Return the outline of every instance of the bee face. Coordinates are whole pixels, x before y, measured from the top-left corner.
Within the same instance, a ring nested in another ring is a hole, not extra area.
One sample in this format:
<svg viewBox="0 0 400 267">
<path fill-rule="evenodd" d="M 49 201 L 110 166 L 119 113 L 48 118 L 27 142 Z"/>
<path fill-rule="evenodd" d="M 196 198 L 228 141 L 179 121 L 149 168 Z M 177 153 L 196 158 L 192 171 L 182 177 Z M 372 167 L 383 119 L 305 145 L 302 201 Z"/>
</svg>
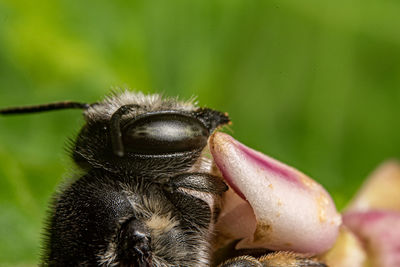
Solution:
<svg viewBox="0 0 400 267">
<path fill-rule="evenodd" d="M 164 99 L 157 95 L 144 95 L 140 93 L 126 92 L 109 97 L 102 102 L 90 105 L 75 103 L 59 103 L 42 106 L 2 110 L 1 113 L 22 113 L 69 107 L 83 108 L 86 122 L 71 148 L 71 156 L 83 174 L 61 190 L 55 197 L 51 207 L 51 213 L 47 225 L 43 261 L 43 266 L 208 266 L 210 262 L 210 244 L 222 194 L 228 188 L 220 178 L 213 176 L 210 171 L 211 163 L 205 156 L 209 136 L 216 128 L 229 122 L 228 117 L 223 113 L 205 108 L 199 108 L 191 102 L 181 102 L 174 99 Z"/>
<path fill-rule="evenodd" d="M 159 175 L 175 173 L 189 169 L 198 158 L 206 145 L 208 137 L 218 126 L 228 123 L 229 119 L 225 114 L 209 109 L 198 108 L 190 102 L 180 102 L 173 99 L 164 100 L 158 95 L 145 96 L 141 94 L 126 93 L 119 96 L 112 97 L 101 103 L 93 105 L 84 113 L 87 123 L 83 128 L 77 139 L 73 152 L 73 157 L 80 166 L 91 168 L 95 166 L 114 172 L 126 172 Z"/>
</svg>

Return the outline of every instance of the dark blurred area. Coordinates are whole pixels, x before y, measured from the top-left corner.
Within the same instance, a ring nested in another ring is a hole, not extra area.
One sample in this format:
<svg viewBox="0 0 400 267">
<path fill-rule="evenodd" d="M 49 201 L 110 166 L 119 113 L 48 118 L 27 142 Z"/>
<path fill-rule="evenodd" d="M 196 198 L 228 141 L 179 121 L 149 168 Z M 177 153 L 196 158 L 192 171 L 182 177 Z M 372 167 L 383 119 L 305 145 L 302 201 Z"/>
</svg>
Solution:
<svg viewBox="0 0 400 267">
<path fill-rule="evenodd" d="M 150 0 L 144 1 L 0 0 L 0 107 L 68 100 L 94 102 L 100 100 L 114 88 L 127 88 L 186 99 L 196 95 L 199 104 L 229 112 L 233 123 L 230 134 L 243 143 L 299 169 L 323 184 L 332 195 L 339 208 L 343 208 L 366 176 L 380 163 L 389 158 L 400 158 L 400 33 L 400 3 L 396 1 L 383 1 L 373 0 L 360 2 L 303 0 L 271 1 L 240 1 L 236 0 L 214 1 L 164 1 Z M 42 228 L 52 194 L 72 167 L 65 149 L 68 138 L 73 138 L 83 123 L 81 112 L 70 110 L 42 114 L 0 118 L 0 266 L 34 266 L 39 260 Z"/>
</svg>

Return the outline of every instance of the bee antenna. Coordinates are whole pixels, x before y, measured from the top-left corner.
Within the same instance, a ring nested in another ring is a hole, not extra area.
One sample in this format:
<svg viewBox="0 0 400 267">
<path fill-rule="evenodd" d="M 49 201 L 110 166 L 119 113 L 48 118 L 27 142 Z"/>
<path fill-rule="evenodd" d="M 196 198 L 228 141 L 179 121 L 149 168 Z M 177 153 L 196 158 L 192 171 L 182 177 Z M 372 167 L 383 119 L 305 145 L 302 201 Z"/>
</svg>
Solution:
<svg viewBox="0 0 400 267">
<path fill-rule="evenodd" d="M 121 129 L 120 125 L 122 116 L 129 112 L 131 109 L 136 108 L 140 108 L 140 106 L 136 104 L 127 104 L 129 105 L 124 105 L 119 108 L 118 110 L 113 113 L 110 122 L 110 130 L 111 140 L 113 151 L 114 154 L 120 157 L 124 157 L 124 149 L 122 141 L 122 136 Z"/>
<path fill-rule="evenodd" d="M 57 102 L 39 105 L 29 106 L 23 106 L 13 107 L 2 109 L 0 109 L 0 114 L 5 115 L 17 114 L 34 113 L 49 111 L 65 109 L 87 109 L 91 106 L 90 104 L 70 101 L 65 101 L 61 102 Z"/>
</svg>

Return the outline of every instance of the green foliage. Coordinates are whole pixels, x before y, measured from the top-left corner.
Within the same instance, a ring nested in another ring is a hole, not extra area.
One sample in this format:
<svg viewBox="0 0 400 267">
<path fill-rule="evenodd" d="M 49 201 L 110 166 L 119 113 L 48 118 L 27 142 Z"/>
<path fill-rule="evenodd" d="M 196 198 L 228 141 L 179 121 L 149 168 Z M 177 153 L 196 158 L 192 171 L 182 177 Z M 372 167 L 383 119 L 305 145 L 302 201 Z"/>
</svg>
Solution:
<svg viewBox="0 0 400 267">
<path fill-rule="evenodd" d="M 396 1 L 330 1 L 304 0 L 262 1 L 216 0 L 172 1 L 150 0 L 144 1 L 0 0 L 0 106 L 42 103 L 65 99 L 93 102 L 98 100 L 114 86 L 131 88 L 148 92 L 161 92 L 186 98 L 197 95 L 200 104 L 228 111 L 233 121 L 232 134 L 239 140 L 303 171 L 322 183 L 332 194 L 339 207 L 343 207 L 369 172 L 385 159 L 400 156 L 399 120 L 400 110 L 400 4 Z M 47 114 L 5 118 L 0 118 L 0 263 L 7 265 L 35 264 L 39 260 L 41 231 L 51 196 L 70 164 L 64 151 L 66 137 L 73 137 L 83 122 L 79 111 L 61 111 Z"/>
</svg>

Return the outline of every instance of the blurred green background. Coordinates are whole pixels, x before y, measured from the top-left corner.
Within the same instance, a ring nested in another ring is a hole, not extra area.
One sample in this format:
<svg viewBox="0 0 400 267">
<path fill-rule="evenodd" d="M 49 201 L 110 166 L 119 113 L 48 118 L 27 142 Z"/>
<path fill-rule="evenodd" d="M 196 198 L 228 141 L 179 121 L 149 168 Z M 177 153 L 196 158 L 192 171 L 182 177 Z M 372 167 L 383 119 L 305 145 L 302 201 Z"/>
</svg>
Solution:
<svg viewBox="0 0 400 267">
<path fill-rule="evenodd" d="M 400 158 L 400 2 L 391 0 L 344 1 L 292 0 L 272 1 L 234 0 L 109 1 L 45 0 L 0 0 L 0 106 L 43 103 L 60 100 L 73 100 L 93 102 L 99 100 L 114 87 L 127 87 L 147 92 L 161 92 L 169 96 L 177 95 L 184 99 L 196 95 L 201 104 L 228 112 L 233 120 L 232 135 L 248 145 L 300 169 L 323 184 L 331 193 L 339 208 L 343 207 L 369 172 L 387 158 Z M 35 265 L 39 260 L 41 231 L 49 199 L 71 165 L 64 150 L 67 138 L 74 136 L 83 122 L 80 111 L 71 110 L 28 116 L 0 118 L 0 265 L 17 266 Z"/>
</svg>

